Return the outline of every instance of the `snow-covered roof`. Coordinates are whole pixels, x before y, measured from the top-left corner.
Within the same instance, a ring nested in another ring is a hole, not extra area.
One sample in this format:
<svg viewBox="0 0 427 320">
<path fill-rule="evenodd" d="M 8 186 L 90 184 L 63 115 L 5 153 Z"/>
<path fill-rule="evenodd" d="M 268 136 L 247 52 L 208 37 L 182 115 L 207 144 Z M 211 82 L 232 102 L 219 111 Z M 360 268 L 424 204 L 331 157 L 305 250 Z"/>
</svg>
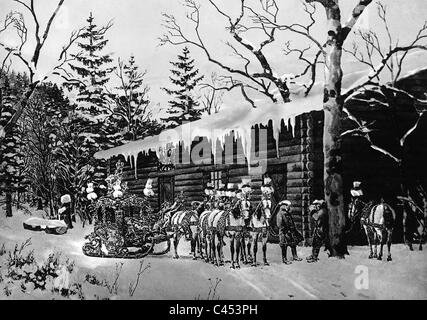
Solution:
<svg viewBox="0 0 427 320">
<path fill-rule="evenodd" d="M 226 135 L 234 131 L 236 137 L 241 139 L 245 154 L 249 154 L 251 143 L 250 139 L 252 126 L 259 124 L 267 125 L 270 120 L 273 122 L 273 131 L 276 137 L 280 134 L 281 120 L 290 121 L 293 128 L 295 117 L 303 113 L 322 109 L 322 96 L 318 94 L 306 98 L 300 97 L 295 97 L 291 103 L 257 103 L 258 108 L 252 108 L 249 104 L 241 102 L 222 108 L 220 112 L 210 115 L 206 115 L 202 119 L 195 121 L 186 123 L 173 129 L 165 130 L 161 134 L 136 141 L 114 148 L 96 153 L 94 157 L 106 159 L 122 154 L 126 158 L 133 157 L 135 160 L 140 152 L 157 151 L 169 143 L 176 145 L 181 142 L 188 147 L 196 137 L 206 137 L 212 142 L 212 150 L 216 150 L 217 141 L 223 143 Z"/>
<path fill-rule="evenodd" d="M 251 129 L 254 125 L 261 124 L 266 125 L 272 120 L 274 136 L 277 144 L 282 120 L 287 124 L 288 120 L 295 129 L 295 118 L 304 113 L 317 110 L 322 110 L 323 88 L 322 83 L 316 83 L 310 95 L 306 97 L 297 94 L 291 95 L 291 103 L 274 103 L 263 100 L 256 101 L 257 108 L 250 107 L 243 98 L 234 104 L 223 107 L 219 113 L 204 116 L 202 119 L 184 124 L 173 129 L 165 130 L 161 134 L 149 137 L 107 150 L 96 152 L 95 157 L 101 159 L 108 159 L 114 156 L 122 155 L 135 164 L 139 153 L 155 152 L 160 159 L 164 156 L 165 146 L 171 144 L 176 146 L 180 143 L 188 147 L 196 137 L 207 137 L 212 145 L 212 150 L 216 150 L 217 142 L 223 144 L 227 135 L 234 131 L 236 137 L 241 139 L 244 151 L 250 164 L 251 144 Z M 402 71 L 402 77 L 418 72 L 424 60 L 417 53 L 411 55 Z M 343 91 L 364 80 L 369 74 L 369 69 L 347 74 L 343 79 Z"/>
</svg>

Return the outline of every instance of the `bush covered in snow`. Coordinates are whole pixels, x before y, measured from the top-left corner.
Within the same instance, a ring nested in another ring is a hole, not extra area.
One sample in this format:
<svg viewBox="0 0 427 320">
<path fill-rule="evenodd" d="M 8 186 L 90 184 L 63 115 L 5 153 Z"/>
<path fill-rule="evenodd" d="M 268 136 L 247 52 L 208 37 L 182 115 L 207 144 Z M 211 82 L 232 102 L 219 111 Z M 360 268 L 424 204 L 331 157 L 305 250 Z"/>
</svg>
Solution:
<svg viewBox="0 0 427 320">
<path fill-rule="evenodd" d="M 77 269 L 74 262 L 60 253 L 56 252 L 50 253 L 43 261 L 37 261 L 35 257 L 35 252 L 31 248 L 31 238 L 19 244 L 15 244 L 14 248 L 7 248 L 4 244 L 0 244 L 0 295 L 12 298 L 35 297 L 39 299 L 71 299 L 84 300 L 89 299 L 104 300 L 117 299 L 122 296 L 127 297 L 132 297 L 139 286 L 141 282 L 141 278 L 145 271 L 150 268 L 150 264 L 145 264 L 143 260 L 140 261 L 140 267 L 134 282 L 129 283 L 128 292 L 121 292 L 120 277 L 123 265 L 123 263 L 116 264 L 115 273 L 110 277 L 102 278 L 93 273 L 86 273 L 82 276 L 78 276 L 75 271 Z"/>
</svg>

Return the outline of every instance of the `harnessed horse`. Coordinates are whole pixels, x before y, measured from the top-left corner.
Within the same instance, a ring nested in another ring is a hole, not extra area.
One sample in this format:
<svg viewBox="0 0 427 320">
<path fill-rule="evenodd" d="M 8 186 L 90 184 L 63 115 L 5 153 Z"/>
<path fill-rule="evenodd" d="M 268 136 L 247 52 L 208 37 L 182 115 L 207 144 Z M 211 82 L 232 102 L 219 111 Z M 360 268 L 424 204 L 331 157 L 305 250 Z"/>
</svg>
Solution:
<svg viewBox="0 0 427 320">
<path fill-rule="evenodd" d="M 223 252 L 224 235 L 230 238 L 231 268 L 240 268 L 239 257 L 241 242 L 241 238 L 243 234 L 245 225 L 245 219 L 249 219 L 249 213 L 248 209 L 244 207 L 242 209 L 242 201 L 238 200 L 230 209 L 230 204 L 226 205 L 225 210 L 217 210 L 211 213 L 208 218 L 208 228 L 210 229 L 211 237 L 211 244 L 210 242 L 213 262 L 217 265 L 222 265 L 224 264 L 222 252 Z M 217 238 L 218 244 L 215 243 Z"/>
<path fill-rule="evenodd" d="M 261 202 L 255 210 L 252 215 L 250 222 L 251 232 L 250 230 L 250 235 L 252 242 L 253 253 L 253 257 L 252 266 L 257 266 L 257 259 L 258 243 L 261 239 L 262 242 L 263 258 L 264 265 L 269 265 L 266 255 L 267 249 L 268 234 L 269 222 L 271 218 L 271 209 L 272 205 L 271 200 L 271 193 L 267 194 L 263 193 L 263 197 Z"/>
<path fill-rule="evenodd" d="M 370 249 L 369 259 L 376 258 L 382 261 L 383 249 L 384 244 L 387 243 L 388 252 L 387 261 L 391 261 L 391 247 L 393 228 L 396 217 L 396 214 L 393 208 L 382 200 L 379 204 L 374 204 L 372 201 L 366 204 L 359 199 L 352 201 L 348 214 L 351 221 L 353 221 L 358 218 L 365 231 Z M 379 242 L 381 245 L 379 254 L 377 254 L 377 246 Z M 374 244 L 374 252 L 372 247 Z"/>
<path fill-rule="evenodd" d="M 174 256 L 175 260 L 179 258 L 177 250 L 180 239 L 184 235 L 191 238 L 191 252 L 193 255 L 193 260 L 197 259 L 196 252 L 196 245 L 197 245 L 199 229 L 198 230 L 199 214 L 203 211 L 204 207 L 204 203 L 197 202 L 193 202 L 192 206 L 192 210 L 188 210 L 178 211 L 174 213 L 172 211 L 168 211 L 165 215 L 165 227 L 171 231 L 169 232 L 173 232 Z"/>
<path fill-rule="evenodd" d="M 198 232 L 199 253 L 202 259 L 204 258 L 206 262 L 210 262 L 212 258 L 211 246 L 210 245 L 211 239 L 211 235 L 210 230 L 208 226 L 208 221 L 209 215 L 216 211 L 215 204 L 214 191 L 207 191 L 207 195 L 209 196 L 209 200 L 206 202 L 205 207 L 206 210 L 201 213 L 199 217 L 198 226 L 199 234 Z M 203 256 L 203 249 L 205 252 L 205 256 Z"/>
</svg>

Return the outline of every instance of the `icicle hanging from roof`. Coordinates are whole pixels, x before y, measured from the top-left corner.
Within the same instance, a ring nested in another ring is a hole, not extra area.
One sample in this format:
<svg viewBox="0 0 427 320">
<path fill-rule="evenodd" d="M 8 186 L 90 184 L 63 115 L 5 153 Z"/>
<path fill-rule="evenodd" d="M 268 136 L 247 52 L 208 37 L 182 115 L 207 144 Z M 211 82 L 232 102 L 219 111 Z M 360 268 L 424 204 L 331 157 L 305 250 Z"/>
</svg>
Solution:
<svg viewBox="0 0 427 320">
<path fill-rule="evenodd" d="M 199 120 L 189 123 L 184 124 L 174 129 L 170 129 L 163 132 L 160 135 L 148 137 L 142 140 L 134 141 L 122 146 L 96 153 L 96 157 L 109 159 L 111 156 L 122 155 L 129 160 L 131 156 L 135 159 L 133 166 L 137 173 L 137 157 L 140 152 L 148 154 L 150 151 L 155 152 L 160 162 L 179 159 L 176 157 L 167 155 L 169 149 L 175 153 L 180 144 L 186 147 L 185 151 L 190 150 L 192 143 L 196 137 L 206 137 L 211 144 L 211 148 L 214 158 L 214 163 L 218 163 L 221 158 L 218 158 L 217 149 L 219 145 L 224 148 L 227 135 L 231 134 L 234 131 L 236 139 L 241 139 L 243 151 L 247 159 L 249 168 L 251 165 L 253 148 L 252 127 L 256 125 L 268 125 L 269 121 L 272 121 L 273 136 L 276 142 L 276 146 L 277 156 L 279 156 L 279 137 L 281 130 L 281 123 L 282 119 L 295 130 L 295 118 L 299 115 L 303 113 L 322 109 L 322 96 L 318 95 L 305 98 L 296 98 L 291 103 L 285 104 L 271 104 L 261 105 L 257 108 L 248 109 L 247 105 L 241 105 L 225 108 L 218 113 L 207 116 Z"/>
</svg>

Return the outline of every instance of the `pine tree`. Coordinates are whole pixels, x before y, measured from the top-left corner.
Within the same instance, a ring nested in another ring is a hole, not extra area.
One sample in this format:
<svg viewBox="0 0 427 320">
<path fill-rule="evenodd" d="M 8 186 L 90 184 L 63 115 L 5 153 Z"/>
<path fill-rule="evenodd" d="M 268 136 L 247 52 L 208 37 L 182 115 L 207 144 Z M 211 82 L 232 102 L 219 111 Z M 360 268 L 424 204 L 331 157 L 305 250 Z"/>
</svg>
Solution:
<svg viewBox="0 0 427 320">
<path fill-rule="evenodd" d="M 107 124 L 107 120 L 110 115 L 106 101 L 108 96 L 103 86 L 109 81 L 109 75 L 113 69 L 107 66 L 112 60 L 110 55 L 101 53 L 108 42 L 104 37 L 111 25 L 99 27 L 94 23 L 94 19 L 91 12 L 90 14 L 87 27 L 81 36 L 82 41 L 77 44 L 83 51 L 73 55 L 77 63 L 70 65 L 71 70 L 77 74 L 76 78 L 68 81 L 66 85 L 70 88 L 77 88 L 78 92 L 77 99 L 78 104 L 76 112 L 80 119 L 81 133 L 80 135 L 83 140 L 83 144 L 86 149 L 90 159 L 90 163 L 94 168 L 94 172 L 93 177 L 95 181 L 100 182 L 105 178 L 106 172 L 106 166 L 105 161 L 96 160 L 92 157 L 97 151 L 111 147 L 107 138 L 108 133 Z"/>
<path fill-rule="evenodd" d="M 195 98 L 193 92 L 195 87 L 203 78 L 203 76 L 198 76 L 199 70 L 194 67 L 194 59 L 190 59 L 190 53 L 187 47 L 185 47 L 181 55 L 178 55 L 178 61 L 174 62 L 170 62 L 174 68 L 171 70 L 172 76 L 169 77 L 171 81 L 175 86 L 175 89 L 162 88 L 175 99 L 169 101 L 168 117 L 161 120 L 168 122 L 170 127 L 175 127 L 187 121 L 193 121 L 201 118 L 202 111 L 199 107 L 199 103 Z"/>
<path fill-rule="evenodd" d="M 146 71 L 140 71 L 138 65 L 136 64 L 134 56 L 131 56 L 127 63 L 124 63 L 119 59 L 117 68 L 115 73 L 121 86 L 116 88 L 116 92 L 111 94 L 114 109 L 112 117 L 110 118 L 111 128 L 115 128 L 116 132 L 110 137 L 110 141 L 115 141 L 115 145 L 119 145 L 145 137 L 149 135 L 157 134 L 161 130 L 161 126 L 156 120 L 152 119 L 152 114 L 150 108 L 150 101 L 148 95 L 149 87 L 144 84 Z"/>
<path fill-rule="evenodd" d="M 6 216 L 11 217 L 12 215 L 12 194 L 15 192 L 20 191 L 24 183 L 24 177 L 22 174 L 22 170 L 24 163 L 22 151 L 23 144 L 21 134 L 17 125 L 7 132 L 0 146 L 0 193 L 5 193 L 6 197 Z M 17 97 L 28 80 L 25 76 L 18 74 L 18 76 L 12 78 L 13 82 L 12 83 L 7 75 L 3 77 L 1 102 L 0 107 L 0 126 L 5 127 L 15 113 L 14 105 L 17 101 Z"/>
</svg>

